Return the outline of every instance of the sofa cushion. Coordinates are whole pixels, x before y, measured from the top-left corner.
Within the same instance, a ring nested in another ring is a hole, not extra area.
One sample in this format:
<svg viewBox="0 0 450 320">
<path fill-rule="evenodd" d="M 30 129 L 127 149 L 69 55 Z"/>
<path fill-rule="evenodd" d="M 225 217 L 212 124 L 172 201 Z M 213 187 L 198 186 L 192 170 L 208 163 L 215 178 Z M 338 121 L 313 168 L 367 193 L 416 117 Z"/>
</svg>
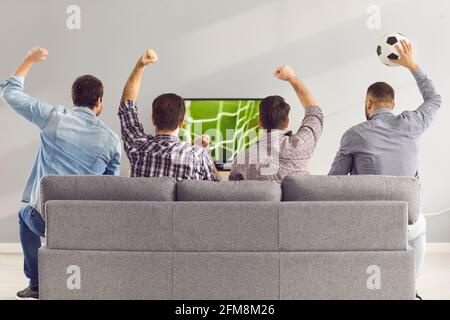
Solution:
<svg viewBox="0 0 450 320">
<path fill-rule="evenodd" d="M 47 233 L 46 244 L 48 249 L 79 250 L 140 251 L 172 251 L 172 203 L 151 201 L 103 201 L 51 200 L 46 203 L 46 229 Z"/>
<path fill-rule="evenodd" d="M 174 251 L 277 251 L 279 247 L 279 205 L 282 203 L 272 202 L 177 202 L 173 204 L 173 227 Z"/>
<path fill-rule="evenodd" d="M 173 276 L 173 266 L 174 254 L 170 252 L 150 252 L 116 251 L 68 250 L 56 250 L 41 248 L 39 252 L 39 288 L 41 300 L 166 300 L 172 298 Z M 80 289 L 73 289 L 68 286 L 68 280 L 77 268 L 80 279 Z"/>
<path fill-rule="evenodd" d="M 354 175 L 356 176 L 294 176 L 285 178 L 282 183 L 283 197 L 283 201 L 387 201 L 404 201 L 408 203 L 408 220 L 409 224 L 415 223 L 420 212 L 420 185 L 417 179 L 410 177 L 374 176 Z"/>
<path fill-rule="evenodd" d="M 41 213 L 45 214 L 45 203 L 50 200 L 84 200 L 139 201 L 174 201 L 176 189 L 176 181 L 171 178 L 135 178 L 108 176 L 73 176 L 53 175 L 42 178 L 40 191 L 41 193 Z"/>
<path fill-rule="evenodd" d="M 175 252 L 174 257 L 173 282 L 173 299 L 178 300 L 215 300 L 274 300 L 279 299 L 280 281 L 279 265 L 280 261 L 278 252 Z"/>
<path fill-rule="evenodd" d="M 280 250 L 285 251 L 389 251 L 394 250 L 407 251 L 407 203 L 395 201 L 335 201 L 315 202 L 286 202 L 280 203 L 279 224 L 280 232 Z"/>
<path fill-rule="evenodd" d="M 280 184 L 276 182 L 258 181 L 226 181 L 220 182 L 202 181 L 186 180 L 177 183 L 177 201 L 265 201 L 280 202 L 282 194 Z"/>
<path fill-rule="evenodd" d="M 280 299 L 285 300 L 332 300 L 405 300 L 414 299 L 415 293 L 415 251 L 411 249 L 407 251 L 370 251 L 362 252 L 358 251 L 342 252 L 280 252 Z M 380 287 L 377 286 L 377 276 L 379 280 Z"/>
</svg>

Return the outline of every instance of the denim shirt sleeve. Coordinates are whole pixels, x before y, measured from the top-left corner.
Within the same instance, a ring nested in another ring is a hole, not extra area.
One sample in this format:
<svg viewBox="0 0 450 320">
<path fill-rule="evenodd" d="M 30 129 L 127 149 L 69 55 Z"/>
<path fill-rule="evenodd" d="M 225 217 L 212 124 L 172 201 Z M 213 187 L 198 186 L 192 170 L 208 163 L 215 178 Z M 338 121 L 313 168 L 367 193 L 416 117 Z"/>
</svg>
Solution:
<svg viewBox="0 0 450 320">
<path fill-rule="evenodd" d="M 115 147 L 113 151 L 113 154 L 110 161 L 107 166 L 106 171 L 105 169 L 104 175 L 110 175 L 119 176 L 120 174 L 120 169 L 121 155 L 122 151 L 120 142 L 118 140 Z"/>
<path fill-rule="evenodd" d="M 51 113 L 55 108 L 55 107 L 42 102 L 37 99 L 32 97 L 24 92 L 24 77 L 18 77 L 12 76 L 6 80 L 4 84 L 1 85 L 1 97 L 4 102 L 20 115 L 40 128 L 44 128 L 48 122 Z"/>
</svg>

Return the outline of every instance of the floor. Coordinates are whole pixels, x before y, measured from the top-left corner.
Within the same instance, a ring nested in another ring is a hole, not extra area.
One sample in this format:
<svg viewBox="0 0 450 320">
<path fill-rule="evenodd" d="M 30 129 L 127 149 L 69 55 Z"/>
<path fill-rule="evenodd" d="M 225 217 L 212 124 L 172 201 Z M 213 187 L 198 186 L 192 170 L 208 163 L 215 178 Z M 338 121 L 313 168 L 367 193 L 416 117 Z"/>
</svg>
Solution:
<svg viewBox="0 0 450 320">
<path fill-rule="evenodd" d="M 432 300 L 433 299 L 443 299 L 450 300 L 450 253 L 429 253 L 427 255 L 422 276 L 418 279 L 417 288 L 424 299 Z M 14 299 L 15 293 L 19 290 L 27 286 L 27 282 L 22 272 L 22 254 L 0 254 L 0 300 L 10 299 Z"/>
</svg>

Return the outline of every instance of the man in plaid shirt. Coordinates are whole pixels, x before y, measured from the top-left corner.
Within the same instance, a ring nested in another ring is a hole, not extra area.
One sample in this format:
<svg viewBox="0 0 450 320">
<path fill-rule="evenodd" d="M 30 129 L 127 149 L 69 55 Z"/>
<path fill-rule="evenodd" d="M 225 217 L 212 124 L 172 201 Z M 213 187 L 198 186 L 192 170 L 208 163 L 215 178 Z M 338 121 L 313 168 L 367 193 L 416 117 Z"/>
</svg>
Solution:
<svg viewBox="0 0 450 320">
<path fill-rule="evenodd" d="M 184 122 L 185 110 L 184 100 L 179 96 L 171 93 L 161 95 L 153 101 L 152 112 L 152 120 L 156 132 L 155 136 L 145 134 L 144 129 L 138 118 L 136 101 L 139 93 L 142 78 L 145 67 L 157 62 L 157 54 L 149 48 L 144 55 L 139 59 L 126 84 L 124 89 L 118 114 L 120 119 L 122 138 L 124 142 L 124 147 L 131 164 L 131 177 L 172 177 L 178 180 L 189 179 L 220 181 L 215 172 L 215 166 L 206 148 L 208 143 L 208 139 L 203 139 L 203 147 L 182 142 L 178 137 L 179 131 Z"/>
<path fill-rule="evenodd" d="M 287 81 L 291 84 L 305 109 L 305 115 L 298 131 L 294 134 L 286 130 L 289 124 L 289 115 L 290 107 L 281 96 L 269 96 L 261 101 L 259 122 L 263 132 L 255 144 L 235 157 L 230 175 L 230 180 L 270 180 L 281 181 L 285 176 L 303 173 L 307 172 L 307 166 L 320 137 L 322 132 L 324 116 L 317 102 L 305 85 L 297 77 L 290 66 L 284 65 L 276 70 L 275 75 L 279 79 Z"/>
</svg>

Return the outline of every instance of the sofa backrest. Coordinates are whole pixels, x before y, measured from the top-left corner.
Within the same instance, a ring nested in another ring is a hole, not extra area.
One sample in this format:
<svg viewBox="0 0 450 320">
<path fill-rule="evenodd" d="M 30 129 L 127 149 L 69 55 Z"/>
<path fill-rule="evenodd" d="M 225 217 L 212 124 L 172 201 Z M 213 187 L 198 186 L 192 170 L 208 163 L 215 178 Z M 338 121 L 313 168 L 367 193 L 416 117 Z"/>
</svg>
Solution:
<svg viewBox="0 0 450 320">
<path fill-rule="evenodd" d="M 375 176 L 356 176 L 294 176 L 285 178 L 282 183 L 283 197 L 283 201 L 404 201 L 408 203 L 408 220 L 409 224 L 413 224 L 417 219 L 420 212 L 420 185 L 418 179 L 407 177 Z"/>
<path fill-rule="evenodd" d="M 259 181 L 231 181 L 217 182 L 185 180 L 177 183 L 173 178 L 137 178 L 102 176 L 47 176 L 41 180 L 41 211 L 45 216 L 45 203 L 52 200 L 83 200 L 116 201 L 193 201 L 201 202 L 208 201 L 264 201 L 268 202 L 293 201 L 301 202 L 312 201 L 402 201 L 408 202 L 408 221 L 411 225 L 416 221 L 420 208 L 420 187 L 418 179 L 407 177 L 367 176 L 302 176 L 288 177 L 280 184 L 275 182 Z"/>
<path fill-rule="evenodd" d="M 177 183 L 177 201 L 261 201 L 280 202 L 282 197 L 281 185 L 277 182 L 257 181 L 224 181 L 219 183 L 208 181 L 200 181 L 186 180 Z"/>
<path fill-rule="evenodd" d="M 108 176 L 73 176 L 53 175 L 44 177 L 41 181 L 40 197 L 41 201 L 41 213 L 45 215 L 45 203 L 52 200 L 92 200 L 115 201 L 174 201 L 176 196 L 176 180 L 169 178 L 135 178 Z"/>
<path fill-rule="evenodd" d="M 124 251 L 231 252 L 322 251 L 387 251 L 407 249 L 407 203 L 398 201 L 278 202 L 245 201 L 229 202 L 202 202 L 108 201 L 86 201 L 58 200 L 47 202 L 46 208 L 47 238 L 47 248 L 65 250 L 105 250 Z"/>
</svg>

